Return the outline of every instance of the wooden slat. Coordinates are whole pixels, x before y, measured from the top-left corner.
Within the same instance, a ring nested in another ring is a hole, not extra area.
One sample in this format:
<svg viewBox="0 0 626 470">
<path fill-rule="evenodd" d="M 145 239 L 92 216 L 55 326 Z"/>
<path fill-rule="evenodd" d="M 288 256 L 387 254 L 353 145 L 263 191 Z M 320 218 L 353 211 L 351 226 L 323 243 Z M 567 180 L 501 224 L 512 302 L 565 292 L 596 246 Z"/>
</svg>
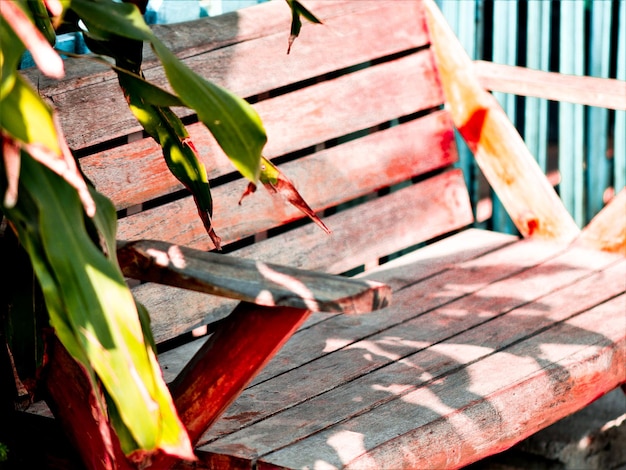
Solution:
<svg viewBox="0 0 626 470">
<path fill-rule="evenodd" d="M 460 468 L 492 453 L 508 448 L 531 433 L 556 421 L 594 400 L 602 390 L 609 390 L 618 385 L 623 378 L 626 339 L 623 332 L 611 328 L 609 319 L 622 307 L 625 300 L 623 296 L 598 307 L 536 337 L 534 341 L 527 341 L 469 366 L 428 387 L 421 388 L 377 409 L 377 413 L 365 414 L 305 441 L 264 458 L 268 465 L 258 462 L 256 468 L 298 467 L 302 461 L 312 462 L 311 449 L 320 450 L 314 460 L 343 468 L 372 469 L 388 466 L 399 468 Z M 388 423 L 401 416 L 405 426 L 390 433 Z M 561 344 L 564 334 L 583 344 Z M 520 397 L 532 397 L 524 407 L 520 407 Z M 517 393 L 511 393 L 511 382 L 516 385 Z M 440 442 L 450 442 L 449 446 L 440 446 Z M 483 380 L 486 375 L 493 378 L 489 381 Z M 316 446 L 322 440 L 326 446 Z"/>
<path fill-rule="evenodd" d="M 558 254 L 560 248 L 548 245 L 532 245 L 516 243 L 486 255 L 451 267 L 421 281 L 414 282 L 412 275 L 420 266 L 411 265 L 376 274 L 376 278 L 396 278 L 394 289 L 394 303 L 390 308 L 374 316 L 361 316 L 358 322 L 349 322 L 347 317 L 337 316 L 310 328 L 295 340 L 302 348 L 303 358 L 294 357 L 295 362 L 302 361 L 302 366 L 292 370 L 289 375 L 282 374 L 284 366 L 278 365 L 277 373 L 266 376 L 262 384 L 243 392 L 242 397 L 208 433 L 206 439 L 222 436 L 296 404 L 340 386 L 422 348 L 418 341 L 441 341 L 489 318 L 498 312 L 484 312 L 485 318 L 475 315 L 444 316 L 436 310 L 446 305 L 450 312 L 466 311 L 472 299 L 464 300 L 466 295 L 532 266 L 543 262 Z M 367 349 L 373 338 L 393 338 L 398 334 L 416 342 L 396 345 L 394 355 L 363 355 L 358 351 Z M 287 383 L 291 383 L 287 396 L 273 401 L 270 396 L 285 387 Z M 501 269 L 487 269 L 505 258 L 510 262 Z M 323 376 L 324 380 L 314 384 L 305 378 Z M 456 253 L 460 248 L 447 242 L 450 253 Z M 262 414 L 248 414 L 253 410 L 263 410 Z M 334 374 L 325 374 L 323 370 L 332 370 Z M 455 301 L 460 307 L 454 310 Z"/>
<path fill-rule="evenodd" d="M 327 237 L 311 224 L 289 232 L 283 239 L 274 240 L 270 238 L 259 243 L 259 254 L 268 249 L 267 256 L 270 252 L 273 260 L 289 260 L 297 265 L 310 266 L 306 269 L 322 270 L 335 273 L 344 272 L 358 266 L 468 225 L 472 219 L 467 193 L 460 171 L 451 170 L 412 186 L 407 187 L 383 197 L 371 200 L 362 205 L 325 218 L 334 233 Z M 257 249 L 245 247 L 238 252 L 245 256 L 252 255 Z"/>
<path fill-rule="evenodd" d="M 169 49 L 182 59 L 208 53 L 234 45 L 251 41 L 275 34 L 286 34 L 289 30 L 291 20 L 289 11 L 284 5 L 276 4 L 258 5 L 214 17 L 207 17 L 192 21 L 173 24 L 150 25 L 154 32 Z M 55 96 L 84 86 L 88 86 L 112 79 L 115 74 L 108 69 L 88 61 L 69 59 L 65 60 L 65 76 L 60 80 L 47 78 L 36 67 L 21 71 L 30 81 L 39 85 L 39 89 L 46 90 L 46 95 Z M 309 3 L 319 17 L 326 21 L 339 16 L 363 13 L 369 9 L 376 8 L 375 4 L 358 3 L 347 0 L 326 1 L 312 0 Z M 144 59 L 143 64 L 146 71 L 159 66 L 159 62 L 149 45 L 145 45 L 143 53 Z M 317 30 L 305 23 L 301 33 L 303 39 Z"/>
<path fill-rule="evenodd" d="M 267 130 L 270 137 L 268 155 L 276 155 L 293 148 L 294 143 L 301 147 L 307 147 L 339 135 L 367 128 L 380 122 L 436 105 L 441 97 L 436 86 L 423 93 L 415 93 L 415 80 L 427 81 L 424 86 L 433 84 L 431 56 L 418 54 L 326 83 L 260 103 L 258 108 L 262 116 L 267 116 L 274 125 Z M 191 216 L 195 211 L 192 201 L 180 201 L 120 221 L 118 237 L 123 239 L 154 238 L 189 246 L 209 247 L 203 227 Z M 237 208 L 237 203 L 247 183 L 240 182 L 240 187 L 229 186 L 214 190 L 215 207 L 214 220 L 217 232 L 226 243 L 274 225 L 300 218 L 299 212 L 276 198 L 255 207 L 253 220 L 249 220 L 246 207 L 253 198 L 246 200 L 243 208 Z M 345 196 L 337 192 L 338 187 L 352 186 L 345 180 L 354 180 L 356 175 L 344 175 L 336 169 L 341 167 L 340 160 L 335 160 L 326 174 L 317 167 L 313 183 L 305 186 L 297 178 L 293 178 L 302 189 L 305 199 L 311 197 L 303 190 L 322 191 L 326 200 L 322 205 L 313 199 L 309 203 L 316 209 L 336 204 Z M 374 87 L 364 94 L 352 94 L 353 88 L 365 85 Z M 436 146 L 428 146 L 435 153 L 434 161 L 441 162 Z M 283 127 L 287 123 L 293 123 L 288 134 Z M 228 220 L 224 214 L 242 218 Z M 388 94 L 378 95 L 383 88 L 389 90 Z M 396 74 L 403 72 L 403 78 L 395 80 Z M 178 219 L 183 221 L 174 226 L 171 221 Z M 370 174 L 380 170 L 370 166 Z M 180 232 L 180 223 L 184 223 L 184 231 Z M 444 134 L 443 139 L 448 139 L 449 134 Z M 339 159 L 349 158 L 340 154 Z M 333 178 L 344 179 L 341 183 Z M 289 138 L 280 138 L 287 133 Z M 359 154 L 351 158 L 361 158 Z M 262 191 L 253 197 L 258 198 Z"/>
<path fill-rule="evenodd" d="M 509 235 L 472 229 L 453 235 L 444 241 L 437 242 L 397 259 L 369 272 L 366 277 L 370 279 L 385 278 L 386 282 L 397 290 L 404 286 L 405 282 L 402 277 L 396 278 L 384 273 L 392 269 L 411 265 L 410 278 L 414 281 L 420 281 L 449 269 L 454 265 L 476 258 L 494 250 L 515 242 L 519 238 Z M 314 326 L 330 335 L 333 332 L 342 331 L 344 335 L 350 332 L 344 326 L 331 320 L 332 314 L 324 314 L 317 323 L 308 323 L 295 333 L 293 339 L 277 353 L 276 360 L 257 375 L 252 384 L 258 383 L 301 365 L 297 359 L 312 357 L 321 349 L 320 344 L 310 340 L 310 335 L 306 330 Z M 171 381 L 200 346 L 197 340 L 191 343 L 161 354 L 159 359 L 166 381 Z M 455 251 L 450 250 L 450 246 L 460 247 Z M 317 325 L 320 321 L 324 324 Z M 321 335 L 325 333 L 315 333 Z"/>
<path fill-rule="evenodd" d="M 553 240 L 572 241 L 577 235 L 579 230 L 552 187 L 526 147 L 523 141 L 494 98 L 481 87 L 473 73 L 473 63 L 465 53 L 432 0 L 424 0 L 431 36 L 443 86 L 455 124 L 473 152 L 478 164 L 522 235 L 540 237 Z"/>
<path fill-rule="evenodd" d="M 151 240 L 140 240 L 132 242 L 118 242 L 117 254 L 122 271 L 126 276 L 144 281 L 150 281 L 230 298 L 268 307 L 279 306 L 316 311 L 351 313 L 366 313 L 386 306 L 390 300 L 390 289 L 385 285 L 371 281 L 364 281 L 299 269 L 196 250 L 164 242 Z"/>
<path fill-rule="evenodd" d="M 265 365 L 309 315 L 311 311 L 288 307 L 270 308 L 247 304 L 240 304 L 198 352 L 191 359 L 185 368 L 170 386 L 176 407 L 194 445 L 205 431 L 222 413 L 258 371 Z"/>
<path fill-rule="evenodd" d="M 586 105 L 618 110 L 626 110 L 626 82 L 620 80 L 604 78 L 564 74 L 495 63 L 486 61 L 474 61 L 474 70 L 481 84 L 485 89 L 523 96 L 530 96 L 545 99 Z"/>
<path fill-rule="evenodd" d="M 193 37 L 191 50 L 185 52 L 184 63 L 201 75 L 245 97 L 261 94 L 271 90 L 380 57 L 423 45 L 427 42 L 421 9 L 411 2 L 378 6 L 369 2 L 354 6 L 343 1 L 337 4 L 319 2 L 320 9 L 328 18 L 327 25 L 310 30 L 306 26 L 300 39 L 295 43 L 291 55 L 286 54 L 289 12 L 286 4 L 268 7 L 281 21 L 270 20 L 267 29 L 262 19 L 256 23 L 257 32 L 246 31 L 242 38 L 238 36 L 236 20 L 220 23 L 220 29 L 227 31 L 215 33 L 215 19 L 199 20 L 184 28 L 180 36 L 174 31 L 169 31 L 166 42 L 178 50 L 182 49 L 184 41 Z M 80 148 L 141 130 L 127 108 L 114 74 L 102 74 L 98 82 L 91 79 L 83 85 L 80 78 L 65 83 L 61 92 L 53 87 L 40 91 L 52 100 L 59 111 L 63 128 L 72 130 L 68 137 L 71 148 Z M 162 86 L 167 84 L 162 67 L 148 64 L 145 68 L 145 77 Z M 370 11 L 377 8 L 391 21 L 377 22 L 378 15 Z M 250 28 L 251 19 L 246 12 L 246 28 Z M 204 48 L 197 44 L 202 36 L 206 42 Z M 215 46 L 211 45 L 211 40 L 215 35 L 219 37 Z M 189 115 L 192 111 L 180 109 L 180 115 Z M 409 24 L 403 20 L 407 17 L 413 19 Z"/>
<path fill-rule="evenodd" d="M 301 91 L 259 103 L 257 108 L 266 121 L 266 126 L 270 141 L 266 149 L 266 155 L 271 158 L 312 146 L 347 134 L 374 126 L 387 120 L 437 105 L 444 100 L 438 92 L 428 51 L 424 52 L 381 67 L 371 69 Z M 81 167 L 98 188 L 111 198 L 119 210 L 172 192 L 182 187 L 168 171 L 158 146 L 150 140 L 145 139 L 81 159 Z M 428 155 L 438 166 L 455 159 L 452 141 L 452 124 L 448 117 L 427 118 L 422 124 L 409 124 L 408 128 L 389 130 L 377 137 L 369 137 L 360 144 L 351 144 L 338 148 L 336 158 L 355 160 L 370 152 L 375 152 L 379 158 L 385 158 L 384 145 L 392 146 L 389 151 L 397 166 L 398 176 L 408 178 L 437 167 L 427 167 Z M 208 132 L 199 123 L 188 126 L 195 145 L 208 170 L 211 179 L 233 172 L 233 167 Z M 389 94 L 376 94 L 366 97 L 350 93 L 354 88 L 370 81 L 381 90 L 388 90 Z M 417 80 L 429 87 L 431 91 L 417 90 L 411 80 Z M 434 145 L 425 146 L 429 153 L 420 149 L 422 142 L 442 145 L 440 150 Z M 397 156 L 404 152 L 411 163 L 403 164 Z M 379 142 L 383 139 L 390 141 L 395 138 L 404 140 L 396 144 Z M 224 205 L 226 214 L 232 210 L 232 200 Z M 416 169 L 408 176 L 405 169 L 414 164 Z M 407 74 L 407 79 L 397 80 L 395 74 Z M 324 109 L 314 108 L 317 102 L 325 103 Z M 222 218 L 216 208 L 216 222 Z M 412 155 L 425 157 L 423 163 Z M 243 191 L 246 183 L 242 183 L 237 192 Z M 301 187 L 306 188 L 294 177 L 294 181 Z M 223 196 L 215 196 L 219 204 Z M 333 173 L 329 167 L 327 174 L 332 177 Z M 318 207 L 318 203 L 311 201 L 313 207 Z M 223 225 L 232 225 L 227 219 Z M 326 197 L 337 192 L 329 191 Z"/>
<path fill-rule="evenodd" d="M 589 267 L 593 269 L 602 267 L 590 256 L 582 257 L 580 252 L 560 257 L 528 271 L 521 278 L 507 278 L 475 294 L 452 303 L 443 302 L 438 310 L 429 311 L 430 306 L 420 306 L 426 300 L 422 295 L 419 303 L 415 303 L 416 292 L 436 292 L 428 286 L 416 286 L 413 292 L 398 291 L 394 312 L 345 329 L 328 325 L 325 331 L 328 339 L 316 342 L 326 351 L 333 344 L 350 345 L 337 353 L 345 359 L 336 362 L 320 358 L 325 365 L 320 370 L 332 371 L 333 376 L 358 370 L 362 376 L 354 382 L 344 379 L 340 387 L 291 408 L 293 401 L 300 402 L 298 391 L 273 398 L 264 395 L 263 389 L 278 391 L 280 386 L 271 386 L 266 382 L 246 392 L 211 432 L 213 436 L 226 436 L 229 430 L 235 433 L 206 446 L 203 450 L 250 458 L 256 452 L 259 456 L 294 442 L 294 449 L 306 454 L 305 448 L 322 461 L 328 447 L 322 443 L 325 439 L 305 439 L 300 446 L 298 440 L 352 415 L 356 415 L 394 399 L 393 391 L 404 395 L 438 374 L 454 370 L 458 365 L 457 361 L 472 361 L 508 344 L 512 344 L 534 331 L 539 331 L 546 326 L 598 302 L 615 292 L 623 291 L 623 286 L 617 279 L 624 274 L 624 263 L 601 277 L 596 276 L 568 289 L 566 294 L 558 296 L 549 292 L 587 275 Z M 399 313 L 412 306 L 416 314 L 424 308 L 428 313 L 375 335 L 367 334 L 367 340 L 356 343 L 354 338 L 378 321 L 381 325 L 393 323 Z M 523 314 L 508 321 L 506 315 L 491 328 L 488 323 L 457 338 L 454 334 L 466 330 L 470 324 L 484 321 L 545 294 L 549 295 L 524 308 L 535 317 L 529 319 Z M 378 429 L 382 436 L 396 434 L 399 428 L 393 424 L 397 419 L 388 421 L 376 410 L 371 413 L 388 430 Z M 565 262 L 572 267 L 567 278 L 559 280 L 543 274 Z M 246 412 L 270 409 L 281 405 L 283 410 L 269 418 Z M 609 281 L 605 293 L 597 291 L 590 297 L 588 289 L 602 279 Z M 322 380 L 320 374 L 311 370 L 301 372 L 312 378 L 302 386 L 314 387 L 313 383 Z M 422 349 L 439 341 L 440 334 L 450 338 L 448 347 L 433 346 L 432 351 Z M 453 360 L 443 355 L 451 346 L 469 344 L 465 350 L 459 348 Z M 545 302 L 553 306 L 549 318 L 543 319 Z M 393 364 L 373 372 L 365 373 L 371 367 L 377 369 L 381 363 Z M 296 340 L 301 344 L 309 332 L 305 332 Z M 331 387 L 328 378 L 324 378 L 322 387 Z M 282 460 L 268 458 L 271 463 L 284 464 Z M 250 428 L 236 431 L 247 423 L 253 423 Z M 558 302 L 566 302 L 567 308 L 558 308 Z M 473 315 L 454 313 L 473 310 Z M 511 297 L 503 297 L 501 292 L 511 292 Z M 350 364 L 349 372 L 341 364 Z M 298 383 L 294 377 L 300 375 L 294 371 L 293 382 Z M 307 464 L 302 459 L 297 467 Z M 239 448 L 228 444 L 241 443 Z M 583 257 L 590 266 L 584 267 Z M 382 467 L 389 468 L 390 460 Z"/>
<path fill-rule="evenodd" d="M 339 273 L 471 223 L 472 216 L 465 187 L 460 172 L 452 171 L 399 191 L 364 205 L 324 218 L 334 232 L 329 237 L 313 225 L 308 225 L 237 251 L 236 256 L 319 271 Z M 152 318 L 152 326 L 155 337 L 164 339 L 206 323 L 213 318 L 206 313 L 213 310 L 213 316 L 223 316 L 232 305 L 212 297 L 201 296 L 195 293 L 153 285 L 145 285 L 135 289 L 136 296 L 147 306 Z M 173 313 L 166 303 L 173 300 L 182 306 Z"/>
</svg>

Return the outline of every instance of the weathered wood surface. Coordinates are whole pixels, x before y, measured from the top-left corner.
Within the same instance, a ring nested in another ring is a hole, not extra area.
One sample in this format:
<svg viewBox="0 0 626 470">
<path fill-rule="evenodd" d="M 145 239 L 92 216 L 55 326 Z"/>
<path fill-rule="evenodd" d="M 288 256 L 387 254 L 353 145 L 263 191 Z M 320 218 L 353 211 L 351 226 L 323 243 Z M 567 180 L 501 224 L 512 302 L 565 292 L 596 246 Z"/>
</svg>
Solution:
<svg viewBox="0 0 626 470">
<path fill-rule="evenodd" d="M 485 61 L 474 61 L 474 69 L 478 79 L 485 89 L 518 95 L 536 97 L 556 101 L 568 102 L 617 110 L 626 110 L 626 83 L 620 80 L 604 78 L 583 76 L 574 76 L 560 73 L 529 69 L 525 67 L 513 66 Z"/>
<path fill-rule="evenodd" d="M 118 241 L 117 253 L 119 262 L 124 274 L 129 277 L 183 288 L 269 307 L 289 307 L 316 312 L 320 311 L 352 314 L 365 313 L 385 307 L 390 302 L 390 287 L 374 281 L 353 279 L 297 269 L 295 268 L 191 249 L 186 247 L 155 240 Z"/>
<path fill-rule="evenodd" d="M 273 356 L 310 314 L 308 310 L 289 307 L 269 308 L 243 303 L 221 324 L 219 328 L 191 358 L 185 367 L 170 386 L 176 407 L 194 446 L 206 430 L 223 412 L 257 373 Z"/>
<path fill-rule="evenodd" d="M 238 250 L 233 254 L 245 258 L 337 274 L 382 257 L 399 250 L 466 226 L 473 220 L 466 188 L 461 174 L 457 169 L 363 204 L 324 218 L 333 232 L 329 237 L 315 225 L 309 224 Z M 227 314 L 234 304 L 223 299 L 156 284 L 145 284 L 134 289 L 134 295 L 149 308 L 154 336 L 160 341 L 177 335 Z M 168 306 L 171 301 L 181 306 L 174 313 Z"/>
<path fill-rule="evenodd" d="M 517 131 L 494 97 L 482 88 L 474 72 L 473 63 L 448 25 L 442 14 L 432 0 L 423 1 L 437 63 L 448 106 L 456 126 L 473 153 L 476 161 L 514 223 L 522 235 L 569 242 L 573 241 L 579 233 L 579 229 L 531 154 Z"/>
<path fill-rule="evenodd" d="M 359 72 L 259 103 L 256 108 L 266 123 L 269 141 L 265 151 L 269 157 L 308 148 L 387 121 L 441 104 L 442 97 L 435 85 L 432 58 L 429 54 L 419 54 Z M 257 196 L 247 198 L 239 208 L 238 201 L 247 183 L 241 179 L 237 184 L 215 190 L 214 218 L 216 230 L 225 240 L 236 240 L 258 230 L 253 224 L 265 223 L 269 220 L 276 225 L 301 217 L 300 212 L 279 200 L 248 207 Z M 346 151 L 338 146 L 333 152 L 317 158 L 308 165 L 321 164 L 327 168 L 316 166 L 315 171 L 302 160 L 297 166 L 301 169 L 303 178 L 291 177 L 303 190 L 303 196 L 311 200 L 311 206 L 315 209 L 324 208 L 360 194 L 363 189 L 353 185 L 358 181 L 371 182 L 365 174 L 363 180 L 343 171 L 352 169 L 350 163 L 338 164 L 341 153 Z M 182 216 L 185 232 L 176 234 L 181 244 L 193 245 L 196 238 L 206 238 L 201 224 L 194 223 L 184 216 L 194 212 L 192 200 L 177 201 L 150 211 L 125 218 L 120 221 L 120 238 L 154 238 L 171 240 L 179 228 L 169 222 Z M 144 173 L 133 172 L 133 168 L 126 166 L 129 170 L 118 183 L 130 180 L 135 187 L 154 174 L 152 169 Z M 380 170 L 375 166 L 363 164 L 362 168 L 370 175 Z M 414 93 L 416 83 L 422 81 L 427 87 L 423 93 Z M 434 152 L 444 157 L 435 157 L 435 166 L 447 157 L 443 150 Z M 382 165 L 389 172 L 395 159 L 391 158 Z M 357 94 L 352 92 L 356 87 L 370 91 Z M 204 153 L 202 140 L 199 144 L 201 154 L 217 153 L 211 151 Z M 401 130 L 389 129 L 389 134 L 401 133 Z M 353 187 L 353 191 L 343 192 L 338 190 Z M 379 94 L 383 91 L 389 91 L 383 98 Z M 396 73 L 400 73 L 401 79 L 395 80 Z M 229 220 L 228 216 L 241 219 Z M 392 155 L 398 155 L 397 149 Z"/>
<path fill-rule="evenodd" d="M 580 245 L 605 251 L 619 253 L 626 256 L 626 188 L 623 188 L 591 221 L 583 230 L 579 238 L 576 243 Z"/>
<path fill-rule="evenodd" d="M 415 28 L 407 34 L 405 18 L 423 19 L 423 12 L 415 2 L 401 2 L 379 5 L 375 2 L 338 2 L 312 1 L 310 7 L 327 25 L 322 27 L 306 24 L 290 55 L 286 55 L 290 16 L 288 6 L 279 3 L 235 12 L 217 20 L 208 18 L 182 25 L 157 26 L 154 31 L 168 46 L 173 48 L 189 67 L 206 77 L 244 97 L 256 96 L 301 81 L 320 76 L 326 73 L 423 45 L 428 41 L 423 27 Z M 141 130 L 129 111 L 113 73 L 103 66 L 92 66 L 84 60 L 70 59 L 66 65 L 67 78 L 58 83 L 52 83 L 34 69 L 26 72 L 31 81 L 52 101 L 60 112 L 62 127 L 73 130 L 68 136 L 70 145 L 73 149 L 86 147 Z M 144 67 L 146 77 L 162 85 L 166 83 L 164 73 L 147 47 Z M 381 14 L 390 19 L 381 25 L 377 20 Z M 189 111 L 181 110 L 181 115 L 189 115 Z"/>
<path fill-rule="evenodd" d="M 299 92 L 281 96 L 258 103 L 256 107 L 264 120 L 269 140 L 264 153 L 270 158 L 304 150 L 325 142 L 376 126 L 390 120 L 439 105 L 443 102 L 443 96 L 434 85 L 434 72 L 431 54 L 425 51 L 387 65 L 349 75 L 333 81 L 313 86 Z M 81 159 L 81 167 L 99 189 L 113 200 L 118 208 L 124 208 L 180 190 L 182 186 L 169 174 L 157 145 L 150 138 L 137 141 L 98 153 Z M 234 168 L 206 129 L 200 123 L 188 126 L 193 141 L 208 169 L 208 174 L 211 179 L 234 173 Z M 425 142 L 443 140 L 441 151 L 432 150 L 436 155 L 445 149 L 445 133 L 442 137 L 428 136 L 428 132 L 436 132 L 437 120 L 441 131 L 444 118 L 440 116 L 430 123 L 424 122 L 422 131 L 416 125 L 400 126 L 398 138 L 404 143 L 388 150 L 396 155 L 403 144 L 407 153 L 418 148 L 414 141 L 409 141 L 404 137 L 411 132 L 424 132 Z M 366 96 L 356 95 L 350 91 L 367 83 L 379 92 Z M 414 83 L 424 83 L 424 89 L 416 92 Z M 378 135 L 382 145 L 392 140 Z M 234 208 L 229 202 L 221 212 Z M 374 149 L 377 143 L 371 143 Z M 245 187 L 245 181 L 239 184 Z"/>
<path fill-rule="evenodd" d="M 158 33 L 193 70 L 251 99 L 264 120 L 270 138 L 265 155 L 277 161 L 334 233 L 329 237 L 312 224 L 291 224 L 303 215 L 260 190 L 237 205 L 247 183 L 237 178 L 229 162 L 199 123 L 188 126 L 214 186 L 215 227 L 227 244 L 261 238 L 234 251 L 255 272 L 271 263 L 335 273 L 378 264 L 378 259 L 446 234 L 447 239 L 390 261 L 365 277 L 388 283 L 394 290 L 394 304 L 377 313 L 354 316 L 280 308 L 274 312 L 244 304 L 227 318 L 237 301 L 148 282 L 132 289 L 150 311 L 154 336 L 160 344 L 216 319 L 210 335 L 159 355 L 162 370 L 205 464 L 225 468 L 373 467 L 378 468 L 456 468 L 503 449 L 531 433 L 572 412 L 624 381 L 626 326 L 619 323 L 625 308 L 626 261 L 622 257 L 583 248 L 474 230 L 448 235 L 472 224 L 473 217 L 462 173 L 451 167 L 457 160 L 451 115 L 443 106 L 444 96 L 429 40 L 422 1 L 310 1 L 307 5 L 327 23 L 323 27 L 306 24 L 290 55 L 285 55 L 290 14 L 284 4 L 272 2 L 233 14 L 181 25 L 157 27 Z M 84 148 L 118 136 L 122 140 L 139 129 L 128 112 L 112 72 L 69 60 L 67 78 L 54 86 L 27 71 L 59 108 L 65 125 L 73 128 L 83 169 L 126 215 L 119 222 L 119 239 L 150 238 L 202 250 L 211 248 L 192 202 L 169 173 L 155 144 L 134 134 L 132 142 L 97 151 Z M 479 109 L 461 128 L 480 160 L 490 151 L 487 174 L 525 235 L 546 233 L 565 242 L 578 235 L 552 191 L 546 192 L 526 150 L 507 160 L 509 143 L 523 145 L 499 116 L 495 132 L 505 136 L 506 146 L 498 146 L 483 132 L 498 109 L 481 100 L 486 95 L 472 76 L 474 65 L 463 57 L 459 83 L 472 86 Z M 605 222 L 613 218 L 614 203 L 578 240 L 610 235 Z M 274 303 L 283 294 L 258 294 L 267 277 L 262 275 L 255 289 L 244 288 L 246 300 Z M 197 263 L 208 277 L 210 255 L 194 253 L 193 262 L 175 274 L 175 285 Z M 147 49 L 145 75 L 163 84 L 163 71 Z M 150 256 L 151 275 L 127 272 L 142 279 L 164 280 L 155 256 Z M 247 387 L 219 420 L 215 420 L 247 383 Z M 109 105 L 97 116 L 90 110 L 103 101 Z M 83 112 L 68 118 L 77 105 Z"/>
<path fill-rule="evenodd" d="M 316 465 L 341 468 L 458 468 L 507 447 L 586 404 L 625 380 L 626 329 L 615 328 L 614 316 L 623 314 L 626 303 L 625 289 L 626 261 L 620 256 L 526 240 L 511 244 L 509 237 L 493 241 L 493 250 L 472 251 L 464 262 L 465 232 L 434 245 L 438 259 L 411 263 L 398 260 L 395 267 L 383 268 L 373 275 L 393 285 L 395 303 L 380 314 L 355 317 L 334 316 L 298 331 L 274 360 L 202 439 L 208 444 L 199 447 L 203 461 L 236 464 L 255 462 L 258 468 L 312 468 Z"/>
</svg>

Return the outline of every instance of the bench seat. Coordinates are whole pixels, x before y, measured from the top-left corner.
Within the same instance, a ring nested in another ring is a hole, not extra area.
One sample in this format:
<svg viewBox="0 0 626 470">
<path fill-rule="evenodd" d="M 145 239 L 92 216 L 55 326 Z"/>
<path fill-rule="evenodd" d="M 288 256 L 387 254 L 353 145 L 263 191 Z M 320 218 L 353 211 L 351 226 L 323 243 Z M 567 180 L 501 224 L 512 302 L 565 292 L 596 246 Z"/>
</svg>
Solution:
<svg viewBox="0 0 626 470">
<path fill-rule="evenodd" d="M 306 4 L 325 24 L 307 26 L 286 56 L 290 14 L 282 2 L 268 2 L 233 14 L 154 29 L 191 69 L 247 98 L 260 114 L 269 137 L 264 153 L 288 176 L 333 233 L 328 236 L 295 209 L 261 188 L 238 205 L 246 185 L 208 132 L 187 109 L 179 111 L 208 170 L 215 206 L 213 223 L 227 253 L 253 267 L 270 263 L 384 283 L 392 289 L 391 304 L 373 313 L 353 314 L 280 310 L 290 323 L 254 367 L 276 353 L 263 369 L 236 376 L 240 381 L 226 393 L 237 397 L 217 421 L 190 430 L 199 462 L 173 464 L 178 468 L 246 469 L 407 468 L 459 468 L 505 449 L 626 382 L 626 243 L 625 190 L 582 234 L 535 163 L 509 122 L 493 107 L 481 107 L 486 90 L 474 88 L 464 97 L 456 85 L 471 81 L 473 64 L 444 63 L 433 30 L 428 25 L 423 1 L 306 0 Z M 84 172 L 117 207 L 120 247 L 155 239 L 198 261 L 213 248 L 188 193 L 166 168 L 159 146 L 139 132 L 112 72 L 68 60 L 65 80 L 52 84 L 32 70 L 25 73 L 55 105 L 64 128 L 76 130 L 68 138 Z M 241 307 L 237 300 L 194 291 L 197 279 L 187 272 L 189 285 L 161 285 L 162 277 L 123 267 L 137 299 L 147 307 L 163 373 L 177 398 L 180 376 L 226 322 L 247 332 L 236 345 L 254 356 L 259 334 L 240 314 L 247 309 L 268 335 L 277 327 L 270 308 Z M 523 237 L 473 229 L 475 219 L 464 175 L 459 168 L 455 132 L 462 133 Z M 219 356 L 230 347 L 224 340 L 212 359 L 215 387 L 248 366 Z M 165 74 L 147 48 L 143 70 L 148 78 L 165 85 Z M 490 66 L 477 64 L 483 82 L 497 84 Z M 477 106 L 477 111 L 462 123 L 464 102 Z M 35 404 L 29 412 L 47 415 L 46 407 Z M 488 140 L 503 129 L 506 138 Z M 624 84 L 613 80 L 612 94 Z M 235 299 L 254 300 L 255 293 Z"/>
<path fill-rule="evenodd" d="M 577 410 L 623 382 L 626 368 L 626 328 L 615 328 L 614 318 L 623 317 L 626 305 L 626 260 L 623 256 L 543 242 L 519 240 L 512 236 L 474 229 L 465 231 L 393 261 L 367 275 L 393 287 L 393 305 L 374 313 L 357 316 L 315 314 L 289 341 L 226 412 L 198 442 L 198 457 L 211 468 L 301 469 L 336 468 L 458 468 L 500 451 Z M 166 378 L 172 378 L 202 341 L 198 340 L 159 356 Z"/>
</svg>

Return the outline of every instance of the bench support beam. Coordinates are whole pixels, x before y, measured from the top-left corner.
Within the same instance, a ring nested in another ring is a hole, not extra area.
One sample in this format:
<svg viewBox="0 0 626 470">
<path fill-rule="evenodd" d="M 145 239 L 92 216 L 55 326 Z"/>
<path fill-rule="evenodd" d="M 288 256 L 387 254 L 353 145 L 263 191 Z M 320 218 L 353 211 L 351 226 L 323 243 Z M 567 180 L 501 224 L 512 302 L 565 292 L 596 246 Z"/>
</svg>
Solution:
<svg viewBox="0 0 626 470">
<path fill-rule="evenodd" d="M 172 395 L 181 418 L 187 429 L 192 443 L 196 444 L 202 435 L 261 369 L 273 356 L 310 314 L 307 310 L 285 307 L 272 308 L 242 303 L 220 324 L 218 331 L 211 336 L 184 368 L 171 385 Z"/>
</svg>

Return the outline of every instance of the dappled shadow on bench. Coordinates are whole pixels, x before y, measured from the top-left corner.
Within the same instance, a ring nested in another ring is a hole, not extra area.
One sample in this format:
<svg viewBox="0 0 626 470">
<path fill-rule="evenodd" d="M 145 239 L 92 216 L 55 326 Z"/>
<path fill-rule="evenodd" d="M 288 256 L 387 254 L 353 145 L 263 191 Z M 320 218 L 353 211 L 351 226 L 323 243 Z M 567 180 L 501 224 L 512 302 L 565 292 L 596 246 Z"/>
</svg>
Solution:
<svg viewBox="0 0 626 470">
<path fill-rule="evenodd" d="M 259 456 L 267 455 L 268 461 L 303 452 L 304 446 L 312 448 L 311 458 L 337 467 L 359 458 L 384 461 L 387 440 L 393 440 L 411 464 L 413 452 L 419 453 L 439 438 L 458 445 L 450 448 L 447 457 L 452 462 L 461 454 L 472 454 L 486 440 L 502 437 L 504 442 L 525 437 L 512 429 L 509 396 L 499 395 L 512 386 L 520 387 L 520 408 L 512 414 L 528 421 L 537 410 L 523 395 L 533 379 L 540 399 L 559 401 L 571 384 L 570 370 L 557 363 L 585 346 L 599 350 L 613 342 L 602 334 L 567 321 L 600 302 L 584 287 L 603 280 L 603 276 L 557 259 L 527 269 L 514 263 L 456 265 L 440 258 L 422 261 L 412 268 L 426 275 L 417 283 L 410 279 L 416 274 L 405 266 L 376 273 L 373 277 L 395 286 L 393 305 L 379 312 L 356 317 L 330 316 L 299 331 L 207 436 L 209 441 L 222 436 L 213 445 L 225 451 L 240 439 Z M 561 285 L 546 285 L 547 279 L 566 276 Z M 239 429 L 254 423 L 253 436 Z M 428 273 L 428 265 L 433 263 L 442 268 Z M 302 445 L 290 444 L 306 437 Z M 503 436 L 493 436 L 496 428 Z"/>
</svg>

